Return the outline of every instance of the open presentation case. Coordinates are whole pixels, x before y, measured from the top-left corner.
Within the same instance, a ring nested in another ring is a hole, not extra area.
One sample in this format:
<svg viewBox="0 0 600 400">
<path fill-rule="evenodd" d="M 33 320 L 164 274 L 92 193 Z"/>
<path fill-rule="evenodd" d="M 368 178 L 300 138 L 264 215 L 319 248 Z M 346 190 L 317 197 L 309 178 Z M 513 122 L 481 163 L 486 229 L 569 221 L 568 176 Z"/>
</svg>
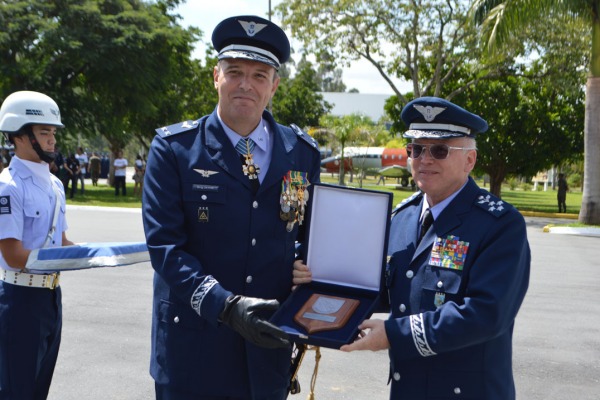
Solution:
<svg viewBox="0 0 600 400">
<path fill-rule="evenodd" d="M 293 341 L 336 349 L 354 340 L 359 333 L 358 324 L 371 316 L 379 301 L 380 290 L 383 285 L 392 198 L 392 193 L 315 183 L 311 205 L 307 215 L 307 244 L 303 258 L 312 271 L 312 282 L 298 287 L 272 317 L 271 321 L 289 334 Z"/>
</svg>

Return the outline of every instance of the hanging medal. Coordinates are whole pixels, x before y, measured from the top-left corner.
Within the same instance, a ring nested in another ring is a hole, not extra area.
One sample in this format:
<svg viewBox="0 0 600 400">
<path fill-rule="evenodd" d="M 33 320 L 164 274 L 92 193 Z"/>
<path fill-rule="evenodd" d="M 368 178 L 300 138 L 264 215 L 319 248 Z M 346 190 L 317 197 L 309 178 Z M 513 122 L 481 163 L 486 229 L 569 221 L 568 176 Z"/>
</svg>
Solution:
<svg viewBox="0 0 600 400">
<path fill-rule="evenodd" d="M 242 165 L 244 175 L 248 176 L 250 180 L 258 179 L 258 175 L 260 172 L 260 167 L 254 163 L 253 157 L 250 146 L 249 140 L 246 140 L 246 154 L 242 154 L 245 160 L 243 167 Z"/>
<path fill-rule="evenodd" d="M 281 209 L 280 216 L 282 220 L 287 222 L 286 230 L 291 232 L 296 221 L 302 226 L 306 209 L 306 205 L 309 197 L 309 193 L 307 189 L 310 184 L 308 180 L 306 172 L 294 171 L 290 171 L 283 177 L 280 201 Z"/>
</svg>

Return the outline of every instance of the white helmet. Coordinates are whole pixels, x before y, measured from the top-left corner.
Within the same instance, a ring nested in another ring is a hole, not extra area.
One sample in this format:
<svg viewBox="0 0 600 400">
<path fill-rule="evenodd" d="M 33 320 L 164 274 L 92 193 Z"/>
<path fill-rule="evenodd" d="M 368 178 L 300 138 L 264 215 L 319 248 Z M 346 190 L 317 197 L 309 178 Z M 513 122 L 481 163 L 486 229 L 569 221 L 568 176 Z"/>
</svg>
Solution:
<svg viewBox="0 0 600 400">
<path fill-rule="evenodd" d="M 18 91 L 8 96 L 4 101 L 0 109 L 0 132 L 11 133 L 16 133 L 24 126 L 30 124 L 58 126 L 56 127 L 65 128 L 61 121 L 59 107 L 53 99 L 46 95 L 38 92 L 30 91 Z"/>
</svg>

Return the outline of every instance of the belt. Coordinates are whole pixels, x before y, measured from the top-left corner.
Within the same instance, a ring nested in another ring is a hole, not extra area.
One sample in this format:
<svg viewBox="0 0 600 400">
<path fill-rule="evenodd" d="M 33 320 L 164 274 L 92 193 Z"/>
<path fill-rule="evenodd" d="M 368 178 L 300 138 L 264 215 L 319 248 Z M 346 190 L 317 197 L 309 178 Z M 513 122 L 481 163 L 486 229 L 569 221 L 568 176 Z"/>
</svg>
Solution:
<svg viewBox="0 0 600 400">
<path fill-rule="evenodd" d="M 11 271 L 10 270 L 0 269 L 0 280 L 10 284 L 29 287 L 46 288 L 52 290 L 59 286 L 60 273 L 44 274 L 35 274 Z"/>
</svg>

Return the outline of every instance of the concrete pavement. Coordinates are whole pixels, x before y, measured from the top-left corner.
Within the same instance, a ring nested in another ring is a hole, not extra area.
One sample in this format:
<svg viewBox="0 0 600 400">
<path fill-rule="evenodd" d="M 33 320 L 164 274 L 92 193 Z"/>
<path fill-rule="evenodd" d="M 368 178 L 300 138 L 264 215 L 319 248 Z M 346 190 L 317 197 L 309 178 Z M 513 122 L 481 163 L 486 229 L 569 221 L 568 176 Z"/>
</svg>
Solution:
<svg viewBox="0 0 600 400">
<path fill-rule="evenodd" d="M 514 367 L 518 398 L 532 400 L 597 399 L 600 388 L 600 313 L 598 261 L 600 257 L 600 241 L 598 237 L 574 235 L 553 235 L 543 231 L 550 224 L 559 224 L 562 220 L 526 216 L 533 259 L 530 288 L 517 320 L 514 342 Z M 67 272 L 62 277 L 64 314 L 63 341 L 49 400 L 140 400 L 153 399 L 153 382 L 149 376 L 152 270 L 148 262 L 134 266 Z M 382 400 L 388 398 L 388 360 L 386 352 L 356 352 L 350 354 L 323 348 L 315 389 L 315 399 L 321 400 L 356 399 Z M 144 241 L 140 210 L 98 209 L 83 207 L 68 207 L 69 238 L 75 242 Z M 314 351 L 309 351 L 300 371 L 302 393 L 289 399 L 305 399 L 309 392 L 314 362 Z M 374 317 L 385 318 L 381 313 Z"/>
</svg>

